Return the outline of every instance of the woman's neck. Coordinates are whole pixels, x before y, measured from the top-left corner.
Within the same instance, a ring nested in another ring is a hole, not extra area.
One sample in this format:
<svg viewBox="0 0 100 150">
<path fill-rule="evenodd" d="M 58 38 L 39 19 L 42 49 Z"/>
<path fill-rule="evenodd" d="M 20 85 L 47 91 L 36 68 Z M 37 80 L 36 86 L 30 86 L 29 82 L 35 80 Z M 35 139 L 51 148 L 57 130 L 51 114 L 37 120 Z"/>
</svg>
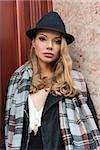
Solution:
<svg viewBox="0 0 100 150">
<path fill-rule="evenodd" d="M 41 77 L 53 78 L 52 77 L 53 74 L 51 70 L 47 69 L 48 70 L 43 69 L 43 71 L 41 68 Z"/>
<path fill-rule="evenodd" d="M 50 64 L 41 63 L 40 65 L 39 63 L 41 70 L 41 76 L 43 77 L 47 76 L 45 77 L 51 78 L 53 74 Z"/>
</svg>

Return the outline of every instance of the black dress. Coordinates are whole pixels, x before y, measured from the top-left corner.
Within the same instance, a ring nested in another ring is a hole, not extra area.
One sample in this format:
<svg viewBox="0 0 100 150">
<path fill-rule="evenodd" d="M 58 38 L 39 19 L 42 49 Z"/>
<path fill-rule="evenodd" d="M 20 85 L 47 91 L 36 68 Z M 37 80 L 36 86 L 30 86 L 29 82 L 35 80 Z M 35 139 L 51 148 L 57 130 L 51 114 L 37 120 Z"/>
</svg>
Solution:
<svg viewBox="0 0 100 150">
<path fill-rule="evenodd" d="M 41 129 L 39 128 L 37 133 L 34 137 L 34 133 L 33 130 L 30 134 L 30 138 L 28 146 L 28 150 L 42 150 L 43 148 L 42 138 L 41 133 Z"/>
</svg>

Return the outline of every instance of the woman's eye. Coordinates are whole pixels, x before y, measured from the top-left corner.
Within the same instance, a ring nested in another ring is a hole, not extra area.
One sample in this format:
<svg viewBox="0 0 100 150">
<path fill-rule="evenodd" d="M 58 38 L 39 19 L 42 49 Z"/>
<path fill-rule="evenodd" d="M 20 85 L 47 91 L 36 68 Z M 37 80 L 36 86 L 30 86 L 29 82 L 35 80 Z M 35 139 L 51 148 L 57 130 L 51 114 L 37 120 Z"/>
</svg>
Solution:
<svg viewBox="0 0 100 150">
<path fill-rule="evenodd" d="M 56 42 L 57 44 L 61 44 L 61 40 L 57 40 Z"/>
<path fill-rule="evenodd" d="M 40 42 L 41 41 L 45 41 L 46 39 L 43 37 L 39 37 Z"/>
</svg>

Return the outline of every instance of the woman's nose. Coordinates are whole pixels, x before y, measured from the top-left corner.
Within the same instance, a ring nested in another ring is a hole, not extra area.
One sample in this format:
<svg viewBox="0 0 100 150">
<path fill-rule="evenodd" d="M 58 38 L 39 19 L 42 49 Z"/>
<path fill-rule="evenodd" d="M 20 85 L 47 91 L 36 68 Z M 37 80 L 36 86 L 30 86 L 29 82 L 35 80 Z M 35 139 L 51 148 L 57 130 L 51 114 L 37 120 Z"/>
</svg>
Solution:
<svg viewBox="0 0 100 150">
<path fill-rule="evenodd" d="M 53 42 L 51 41 L 49 41 L 47 47 L 48 50 L 52 50 L 53 48 Z"/>
</svg>

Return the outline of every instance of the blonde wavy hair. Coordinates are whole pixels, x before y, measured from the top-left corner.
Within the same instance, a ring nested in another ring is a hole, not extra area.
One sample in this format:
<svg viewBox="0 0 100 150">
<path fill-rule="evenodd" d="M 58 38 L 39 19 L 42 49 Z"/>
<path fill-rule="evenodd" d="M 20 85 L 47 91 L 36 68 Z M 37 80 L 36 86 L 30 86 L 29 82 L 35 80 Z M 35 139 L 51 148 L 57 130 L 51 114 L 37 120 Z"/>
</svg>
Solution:
<svg viewBox="0 0 100 150">
<path fill-rule="evenodd" d="M 72 97 L 78 94 L 79 92 L 78 88 L 76 87 L 74 82 L 71 76 L 72 68 L 72 62 L 71 58 L 69 54 L 67 43 L 65 39 L 66 38 L 62 38 L 61 45 L 60 55 L 59 59 L 52 63 L 52 65 L 53 77 L 50 79 L 46 77 L 41 78 L 41 69 L 38 63 L 38 59 L 35 53 L 35 51 L 33 47 L 31 47 L 31 51 L 30 58 L 32 62 L 33 72 L 32 85 L 30 89 L 30 93 L 36 92 L 42 89 L 48 89 L 50 86 L 50 90 L 53 94 L 54 95 L 62 95 L 68 97 L 66 96 Z"/>
</svg>

